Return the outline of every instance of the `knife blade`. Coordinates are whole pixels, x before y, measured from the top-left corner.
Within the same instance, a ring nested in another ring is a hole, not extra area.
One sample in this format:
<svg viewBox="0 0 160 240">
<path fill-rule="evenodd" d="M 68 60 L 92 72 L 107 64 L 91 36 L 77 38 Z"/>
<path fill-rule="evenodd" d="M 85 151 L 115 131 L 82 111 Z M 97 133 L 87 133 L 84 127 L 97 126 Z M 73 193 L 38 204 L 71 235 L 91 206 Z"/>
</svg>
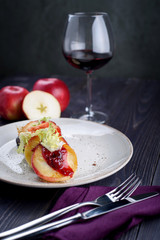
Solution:
<svg viewBox="0 0 160 240">
<path fill-rule="evenodd" d="M 76 215 L 57 221 L 52 222 L 44 225 L 29 229 L 30 230 L 23 231 L 19 233 L 7 236 L 8 237 L 0 238 L 0 239 L 5 240 L 10 240 L 21 239 L 27 236 L 33 236 L 55 229 L 62 227 L 74 222 L 87 220 L 105 214 L 109 212 L 114 211 L 132 204 L 135 204 L 139 202 L 156 196 L 160 194 L 157 192 L 151 192 L 149 193 L 141 194 L 126 198 L 126 199 L 118 201 L 113 203 L 107 204 L 103 206 L 94 208 L 94 209 L 81 213 L 77 213 Z"/>
<path fill-rule="evenodd" d="M 108 205 L 101 206 L 83 213 L 82 214 L 83 219 L 88 219 L 93 218 L 97 216 L 99 216 L 112 211 L 115 210 L 119 209 L 126 206 L 130 205 L 134 203 L 140 202 L 140 201 L 148 199 L 155 196 L 159 195 L 159 193 L 155 192 L 150 192 L 152 193 L 148 193 L 132 196 L 120 201 L 114 202 L 116 203 L 111 203 Z"/>
</svg>

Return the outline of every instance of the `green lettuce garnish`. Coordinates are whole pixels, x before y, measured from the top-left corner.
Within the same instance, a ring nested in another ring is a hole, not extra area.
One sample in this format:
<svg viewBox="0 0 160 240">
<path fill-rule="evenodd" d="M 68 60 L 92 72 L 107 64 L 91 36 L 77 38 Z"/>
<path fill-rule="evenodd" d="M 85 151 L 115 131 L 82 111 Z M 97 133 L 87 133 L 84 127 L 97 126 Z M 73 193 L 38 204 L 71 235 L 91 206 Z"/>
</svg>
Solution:
<svg viewBox="0 0 160 240">
<path fill-rule="evenodd" d="M 41 145 L 42 145 L 48 149 L 48 150 L 52 152 L 53 151 L 60 149 L 64 143 L 59 139 L 59 134 L 55 132 L 55 128 L 53 126 L 51 122 L 49 122 L 49 127 L 44 129 L 39 129 L 34 132 L 33 133 L 28 131 L 24 132 L 21 132 L 19 135 L 20 140 L 20 144 L 17 150 L 18 153 L 24 153 L 24 148 L 25 146 L 32 137 L 37 136 L 39 137 Z M 49 121 L 49 118 L 45 119 L 45 121 Z M 40 121 L 44 121 L 44 117 L 43 120 L 41 119 Z M 38 123 L 40 124 L 42 122 Z"/>
<path fill-rule="evenodd" d="M 17 150 L 18 153 L 23 153 L 24 152 L 24 148 L 26 144 L 27 144 L 29 140 L 32 136 L 30 135 L 32 135 L 31 132 L 23 132 L 25 133 L 20 133 L 19 137 L 20 141 L 20 143 Z"/>
<path fill-rule="evenodd" d="M 49 122 L 49 120 L 52 118 L 48 117 L 43 117 L 42 119 L 38 120 L 38 125 L 40 125 L 42 121 Z"/>
</svg>

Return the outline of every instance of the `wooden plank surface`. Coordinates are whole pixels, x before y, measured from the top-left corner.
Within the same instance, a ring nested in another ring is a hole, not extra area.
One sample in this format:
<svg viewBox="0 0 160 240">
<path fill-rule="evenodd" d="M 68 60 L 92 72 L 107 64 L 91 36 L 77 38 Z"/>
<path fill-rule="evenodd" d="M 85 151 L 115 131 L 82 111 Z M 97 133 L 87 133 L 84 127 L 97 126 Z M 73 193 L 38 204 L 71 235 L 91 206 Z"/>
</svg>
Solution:
<svg viewBox="0 0 160 240">
<path fill-rule="evenodd" d="M 142 185 L 160 185 L 160 129 L 160 81 L 156 80 L 143 80 L 134 78 L 128 79 L 96 79 L 94 76 L 93 87 L 93 104 L 98 110 L 102 109 L 109 114 L 109 125 L 121 131 L 129 137 L 134 147 L 134 153 L 132 159 L 123 169 L 111 176 L 100 181 L 91 184 L 95 185 L 116 186 L 128 176 L 132 172 L 136 172 L 136 174 L 142 178 Z M 25 188 L 12 185 L 6 183 L 0 182 L 0 232 L 29 221 L 46 213 L 65 189 L 39 189 Z M 71 101 L 69 107 L 61 116 L 68 117 L 74 112 L 79 111 L 85 107 L 86 85 L 85 79 L 64 77 L 60 77 L 68 84 L 71 94 Z M 155 219 L 148 220 L 132 229 L 121 237 L 121 240 L 150 239 L 159 240 L 160 234 L 160 216 Z M 34 83 L 39 77 L 24 77 L 5 78 L 0 80 L 0 88 L 6 85 L 19 85 L 31 90 Z M 10 122 L 0 119 L 0 126 Z"/>
</svg>

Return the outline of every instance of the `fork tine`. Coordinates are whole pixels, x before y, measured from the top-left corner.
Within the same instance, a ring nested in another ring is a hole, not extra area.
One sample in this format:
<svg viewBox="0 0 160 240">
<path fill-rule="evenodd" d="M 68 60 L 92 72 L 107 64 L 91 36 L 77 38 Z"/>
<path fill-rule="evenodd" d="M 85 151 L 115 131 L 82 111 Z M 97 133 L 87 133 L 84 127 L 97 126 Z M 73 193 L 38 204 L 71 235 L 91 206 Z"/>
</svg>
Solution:
<svg viewBox="0 0 160 240">
<path fill-rule="evenodd" d="M 117 191 L 115 192 L 117 193 L 112 194 L 115 196 L 125 193 L 132 187 L 136 184 L 139 179 L 139 177 L 138 179 L 135 175 L 135 177 L 131 179 L 128 183 Z"/>
<path fill-rule="evenodd" d="M 129 187 L 135 184 L 136 179 L 136 175 L 134 174 L 133 173 L 133 177 L 124 185 L 120 187 L 121 186 L 118 187 L 119 191 L 121 191 L 127 188 L 128 187 Z M 134 182 L 133 183 L 133 181 L 134 181 Z"/>
<path fill-rule="evenodd" d="M 136 178 L 129 186 L 124 189 L 126 190 L 122 190 L 125 188 L 119 190 L 119 191 L 115 193 L 113 197 L 119 199 L 117 200 L 122 199 L 123 199 L 130 196 L 139 185 L 141 182 L 139 179 L 140 178 Z"/>
<path fill-rule="evenodd" d="M 129 197 L 136 189 L 141 183 L 141 180 L 139 180 L 131 190 L 125 195 L 120 199 L 123 199 Z"/>
<path fill-rule="evenodd" d="M 136 177 L 135 173 L 132 174 L 123 182 L 111 191 L 110 190 L 110 194 L 115 194 L 113 193 L 119 192 L 120 189 L 123 189 L 129 185 Z"/>
</svg>

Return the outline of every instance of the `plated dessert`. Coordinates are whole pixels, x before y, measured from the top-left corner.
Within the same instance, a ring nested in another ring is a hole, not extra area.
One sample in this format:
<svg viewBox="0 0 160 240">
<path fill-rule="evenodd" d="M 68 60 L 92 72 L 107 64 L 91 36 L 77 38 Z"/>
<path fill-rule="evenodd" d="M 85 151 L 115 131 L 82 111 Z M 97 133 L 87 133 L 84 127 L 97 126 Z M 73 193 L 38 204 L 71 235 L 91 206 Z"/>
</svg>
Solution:
<svg viewBox="0 0 160 240">
<path fill-rule="evenodd" d="M 16 140 L 18 148 L 17 152 L 24 155 L 26 160 L 29 165 L 38 176 L 42 179 L 49 182 L 62 182 L 67 181 L 73 177 L 75 172 L 77 169 L 77 157 L 75 152 L 69 145 L 62 135 L 60 127 L 56 123 L 52 121 L 47 118 L 40 119 L 42 120 L 31 121 L 21 128 L 17 128 L 18 136 Z"/>
</svg>

